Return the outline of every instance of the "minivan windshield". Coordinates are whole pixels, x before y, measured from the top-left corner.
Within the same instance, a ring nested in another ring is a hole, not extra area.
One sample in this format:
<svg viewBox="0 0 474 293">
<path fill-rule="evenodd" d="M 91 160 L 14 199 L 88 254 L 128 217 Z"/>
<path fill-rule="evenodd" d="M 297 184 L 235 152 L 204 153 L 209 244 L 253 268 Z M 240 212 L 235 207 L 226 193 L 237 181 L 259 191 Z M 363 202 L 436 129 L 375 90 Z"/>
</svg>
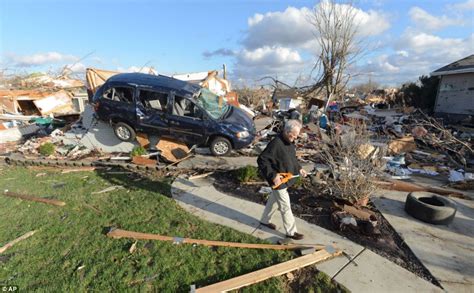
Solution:
<svg viewBox="0 0 474 293">
<path fill-rule="evenodd" d="M 212 118 L 217 119 L 221 117 L 227 111 L 229 106 L 223 98 L 220 104 L 219 101 L 219 96 L 213 93 L 209 90 L 205 88 L 202 88 L 200 93 L 197 99 L 197 104 L 207 111 Z"/>
</svg>

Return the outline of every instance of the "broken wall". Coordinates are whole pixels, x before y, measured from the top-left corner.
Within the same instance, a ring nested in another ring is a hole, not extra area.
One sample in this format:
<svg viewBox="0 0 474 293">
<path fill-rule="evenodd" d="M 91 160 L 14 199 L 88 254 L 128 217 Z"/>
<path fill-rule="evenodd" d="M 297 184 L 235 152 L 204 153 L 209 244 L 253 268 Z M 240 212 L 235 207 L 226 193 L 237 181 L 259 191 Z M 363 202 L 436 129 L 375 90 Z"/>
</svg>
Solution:
<svg viewBox="0 0 474 293">
<path fill-rule="evenodd" d="M 474 73 L 465 73 L 463 74 L 455 74 L 442 76 L 435 105 L 435 113 L 459 114 L 468 115 L 474 115 Z"/>
</svg>

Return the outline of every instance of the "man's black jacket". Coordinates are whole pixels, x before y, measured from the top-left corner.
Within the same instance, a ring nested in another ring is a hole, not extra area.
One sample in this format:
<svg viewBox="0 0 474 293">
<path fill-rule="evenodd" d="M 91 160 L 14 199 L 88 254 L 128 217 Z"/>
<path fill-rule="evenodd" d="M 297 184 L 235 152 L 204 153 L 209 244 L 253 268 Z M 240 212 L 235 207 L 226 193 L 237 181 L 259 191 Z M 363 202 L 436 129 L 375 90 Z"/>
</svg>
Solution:
<svg viewBox="0 0 474 293">
<path fill-rule="evenodd" d="M 265 149 L 260 155 L 257 160 L 258 165 L 261 173 L 271 186 L 273 186 L 273 179 L 276 177 L 277 173 L 291 173 L 294 175 L 298 175 L 301 167 L 297 160 L 295 145 L 289 142 L 280 134 L 269 143 Z M 281 185 L 278 189 L 286 188 L 294 184 L 297 179 L 292 179 L 287 183 Z"/>
</svg>

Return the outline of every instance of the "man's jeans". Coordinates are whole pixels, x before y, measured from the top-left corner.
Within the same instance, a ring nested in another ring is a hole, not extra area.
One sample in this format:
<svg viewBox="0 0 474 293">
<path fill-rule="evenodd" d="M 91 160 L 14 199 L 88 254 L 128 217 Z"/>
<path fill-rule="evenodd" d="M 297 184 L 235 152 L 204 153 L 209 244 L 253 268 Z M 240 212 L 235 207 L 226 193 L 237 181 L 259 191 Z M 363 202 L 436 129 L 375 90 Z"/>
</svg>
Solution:
<svg viewBox="0 0 474 293">
<path fill-rule="evenodd" d="M 271 218 L 278 209 L 282 215 L 284 227 L 286 231 L 286 234 L 291 236 L 295 234 L 297 231 L 294 217 L 292 213 L 289 195 L 286 188 L 279 190 L 273 190 L 269 197 L 264 210 L 261 220 L 261 222 L 267 224 L 271 222 Z"/>
</svg>

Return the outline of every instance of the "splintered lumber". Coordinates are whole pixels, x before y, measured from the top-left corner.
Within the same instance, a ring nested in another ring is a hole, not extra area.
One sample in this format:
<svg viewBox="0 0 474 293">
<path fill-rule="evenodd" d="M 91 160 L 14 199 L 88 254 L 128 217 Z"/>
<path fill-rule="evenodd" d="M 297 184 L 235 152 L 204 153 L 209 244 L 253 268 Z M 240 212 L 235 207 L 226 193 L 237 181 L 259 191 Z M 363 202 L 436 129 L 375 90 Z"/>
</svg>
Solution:
<svg viewBox="0 0 474 293">
<path fill-rule="evenodd" d="M 393 190 L 410 192 L 421 191 L 431 192 L 436 193 L 442 195 L 448 195 L 460 197 L 465 197 L 462 193 L 450 190 L 437 187 L 425 186 L 397 180 L 389 180 L 389 182 L 378 181 L 374 182 L 380 187 L 386 189 Z"/>
<path fill-rule="evenodd" d="M 9 190 L 5 190 L 4 195 L 8 197 L 17 198 L 24 200 L 26 200 L 44 203 L 57 206 L 62 206 L 66 205 L 66 203 L 62 201 L 51 199 L 42 198 L 34 197 L 17 193 L 8 191 Z"/>
<path fill-rule="evenodd" d="M 263 249 L 286 250 L 293 250 L 306 248 L 313 247 L 318 250 L 325 248 L 325 245 L 303 245 L 293 244 L 283 245 L 261 244 L 230 242 L 207 240 L 195 239 L 176 237 L 167 236 L 156 234 L 152 234 L 136 232 L 119 229 L 115 229 L 107 233 L 107 236 L 111 238 L 130 238 L 142 240 L 150 240 L 169 241 L 175 244 L 187 243 L 188 244 L 198 244 L 206 246 L 216 246 L 231 247 L 244 248 Z"/>
<path fill-rule="evenodd" d="M 237 289 L 254 284 L 273 277 L 279 276 L 298 269 L 317 263 L 336 256 L 340 255 L 343 251 L 337 251 L 332 254 L 323 249 L 311 254 L 307 255 L 282 263 L 272 266 L 253 272 L 234 278 L 214 284 L 204 287 L 196 289 L 195 293 L 218 292 L 224 292 Z"/>
<path fill-rule="evenodd" d="M 193 175 L 188 178 L 188 180 L 192 180 L 197 179 L 204 178 L 208 176 L 213 174 L 214 172 L 215 171 L 210 171 L 212 172 L 209 172 L 197 175 Z"/>
<path fill-rule="evenodd" d="M 17 243 L 28 238 L 37 232 L 35 231 L 37 230 L 33 230 L 9 242 L 0 248 L 0 254 L 4 253 L 5 251 Z"/>
</svg>

